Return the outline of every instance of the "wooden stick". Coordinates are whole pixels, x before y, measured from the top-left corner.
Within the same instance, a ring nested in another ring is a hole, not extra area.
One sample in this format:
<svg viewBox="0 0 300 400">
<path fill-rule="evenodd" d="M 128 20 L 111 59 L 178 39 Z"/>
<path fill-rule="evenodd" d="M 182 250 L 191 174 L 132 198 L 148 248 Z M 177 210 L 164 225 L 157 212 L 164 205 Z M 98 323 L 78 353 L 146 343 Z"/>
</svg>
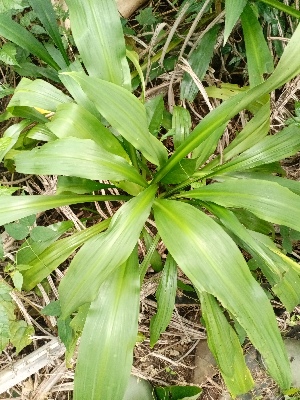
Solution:
<svg viewBox="0 0 300 400">
<path fill-rule="evenodd" d="M 117 0 L 117 6 L 120 13 L 124 18 L 128 18 L 129 17 L 140 7 L 148 0 Z"/>
</svg>

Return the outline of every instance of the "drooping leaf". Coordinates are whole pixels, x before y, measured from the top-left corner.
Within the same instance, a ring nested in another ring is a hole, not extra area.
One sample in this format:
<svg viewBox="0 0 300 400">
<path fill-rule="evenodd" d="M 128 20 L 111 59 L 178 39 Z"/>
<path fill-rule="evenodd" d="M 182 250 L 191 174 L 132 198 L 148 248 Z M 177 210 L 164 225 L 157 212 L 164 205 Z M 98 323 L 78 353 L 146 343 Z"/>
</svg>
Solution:
<svg viewBox="0 0 300 400">
<path fill-rule="evenodd" d="M 98 296 L 92 303 L 86 320 L 81 338 L 75 376 L 74 399 L 80 400 L 101 399 L 109 399 L 122 400 L 129 380 L 133 355 L 133 349 L 136 341 L 138 326 L 140 284 L 139 279 L 137 253 L 135 249 L 127 261 L 114 270 L 102 285 Z"/>
<path fill-rule="evenodd" d="M 79 83 L 83 90 L 87 95 L 89 99 L 93 101 L 98 110 L 109 123 L 132 145 L 137 149 L 141 151 L 148 160 L 156 165 L 163 165 L 166 161 L 167 157 L 167 153 L 165 148 L 161 142 L 149 133 L 146 112 L 144 105 L 132 94 L 125 89 L 112 83 L 106 81 L 85 76 L 79 73 L 69 73 L 69 76 L 73 78 Z"/>
<path fill-rule="evenodd" d="M 56 70 L 60 69 L 59 67 L 49 54 L 41 42 L 36 39 L 33 34 L 16 22 L 12 20 L 10 16 L 4 13 L 5 14 L 0 14 L 0 35 L 21 47 L 36 56 L 42 60 L 47 64 Z"/>
<path fill-rule="evenodd" d="M 110 188 L 115 186 L 109 184 L 105 184 L 91 180 L 82 178 L 71 177 L 59 176 L 57 181 L 56 194 L 62 194 L 65 192 L 70 192 L 78 194 L 82 194 L 91 193 L 98 190 Z"/>
<path fill-rule="evenodd" d="M 148 126 L 150 133 L 156 137 L 162 122 L 163 118 L 164 107 L 164 103 L 162 95 L 159 95 L 149 100 L 145 103 L 145 107 L 147 116 Z"/>
<path fill-rule="evenodd" d="M 18 123 L 11 126 L 5 131 L 3 135 L 0 139 L 0 162 L 1 162 L 10 149 L 11 150 L 16 143 L 21 133 L 30 123 L 30 122 L 25 120 L 23 121 Z"/>
<path fill-rule="evenodd" d="M 150 346 L 153 347 L 159 338 L 160 335 L 166 328 L 168 326 L 171 319 L 175 303 L 175 298 L 177 286 L 177 266 L 175 262 L 170 255 L 168 255 L 160 280 L 160 282 L 156 292 L 157 306 L 157 311 L 155 315 L 151 318 L 150 325 Z"/>
<path fill-rule="evenodd" d="M 24 77 L 20 82 L 16 88 L 13 96 L 8 105 L 8 110 L 12 107 L 19 106 L 23 106 L 36 107 L 42 109 L 51 111 L 55 111 L 58 105 L 66 103 L 72 102 L 72 99 L 66 95 L 61 91 L 49 83 L 45 81 L 38 79 L 32 81 Z"/>
<path fill-rule="evenodd" d="M 237 395 L 245 393 L 252 389 L 254 383 L 249 370 L 246 365 L 241 346 L 237 335 L 227 320 L 213 296 L 204 292 L 200 292 L 201 308 L 206 327 L 209 347 L 216 359 L 225 383 L 233 397 Z"/>
<path fill-rule="evenodd" d="M 191 121 L 191 117 L 189 112 L 188 110 L 184 108 L 179 106 L 175 106 L 173 109 L 172 121 L 173 139 L 175 149 L 183 142 L 190 133 L 191 125 L 192 125 Z"/>
<path fill-rule="evenodd" d="M 246 48 L 247 64 L 249 76 L 250 84 L 251 87 L 258 85 L 264 81 L 263 76 L 265 74 L 273 72 L 273 59 L 267 43 L 266 43 L 262 28 L 250 5 L 246 3 L 241 18 Z"/>
<path fill-rule="evenodd" d="M 54 208 L 72 204 L 97 201 L 111 201 L 128 200 L 128 196 L 116 196 L 110 195 L 106 196 L 78 195 L 55 195 L 51 196 L 43 195 L 37 195 L 33 196 L 18 196 L 14 197 L 6 196 L 0 196 L 0 226 L 17 220 L 26 216 Z"/>
<path fill-rule="evenodd" d="M 90 76 L 102 79 L 113 83 L 117 85 L 126 87 L 130 90 L 131 82 L 129 67 L 126 57 L 125 42 L 122 27 L 117 9 L 116 2 L 109 0 L 103 0 L 100 2 L 96 0 L 88 0 L 84 1 L 78 0 L 66 0 L 69 10 L 73 36 L 81 57 Z"/>
<path fill-rule="evenodd" d="M 289 190 L 274 182 L 251 179 L 245 180 L 234 180 L 221 183 L 217 183 L 196 189 L 185 193 L 182 197 L 196 198 L 203 201 L 208 201 L 216 203 L 225 207 L 236 208 L 244 208 L 264 220 L 281 225 L 285 225 L 299 231 L 300 229 L 300 215 L 299 202 L 300 198 Z"/>
<path fill-rule="evenodd" d="M 69 315 L 81 305 L 87 302 L 94 300 L 98 292 L 100 286 L 110 274 L 118 267 L 127 260 L 138 240 L 140 233 L 149 214 L 156 190 L 156 186 L 151 186 L 126 203 L 116 212 L 107 231 L 92 238 L 81 248 L 72 261 L 66 274 L 60 284 L 59 289 L 63 317 Z M 83 271 L 82 267 L 83 264 L 87 266 Z M 72 287 L 72 292 L 67 288 Z"/>
<path fill-rule="evenodd" d="M 96 180 L 127 180 L 146 187 L 147 183 L 134 167 L 122 158 L 103 149 L 90 139 L 81 139 L 70 137 L 50 142 L 40 148 L 34 149 L 29 152 L 20 152 L 15 157 L 16 170 L 24 173 L 42 175 L 58 175 L 75 176 L 88 179 Z"/>
<path fill-rule="evenodd" d="M 281 387 L 289 387 L 291 378 L 288 361 L 277 325 L 273 310 L 266 295 L 260 286 L 252 276 L 242 255 L 233 241 L 216 222 L 204 213 L 190 205 L 176 201 L 168 200 L 156 200 L 154 207 L 156 224 L 161 237 L 178 265 L 189 278 L 198 291 L 210 293 L 218 299 L 224 307 L 228 309 L 246 331 L 253 344 L 261 353 L 271 375 Z M 260 317 L 264 315 L 263 321 Z"/>
</svg>

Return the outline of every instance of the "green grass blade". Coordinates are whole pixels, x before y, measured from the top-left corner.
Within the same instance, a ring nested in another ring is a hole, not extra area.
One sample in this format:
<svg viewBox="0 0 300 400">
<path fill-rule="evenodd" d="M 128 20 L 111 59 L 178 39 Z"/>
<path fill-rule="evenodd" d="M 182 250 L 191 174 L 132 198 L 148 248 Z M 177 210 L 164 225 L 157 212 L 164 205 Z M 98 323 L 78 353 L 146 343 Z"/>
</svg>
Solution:
<svg viewBox="0 0 300 400">
<path fill-rule="evenodd" d="M 87 0 L 83 1 L 79 0 L 67 0 L 67 4 L 69 8 L 70 17 L 73 36 L 84 64 L 90 76 L 99 78 L 130 89 L 131 85 L 131 80 L 129 68 L 126 56 L 126 49 L 122 26 L 115 1 L 107 0 Z"/>
<path fill-rule="evenodd" d="M 271 375 L 282 388 L 289 388 L 291 377 L 289 363 L 277 325 L 276 319 L 271 305 L 263 290 L 251 274 L 241 253 L 236 245 L 220 226 L 204 213 L 188 204 L 170 200 L 157 200 L 154 205 L 155 219 L 159 233 L 171 254 L 182 270 L 189 278 L 198 291 L 210 293 L 218 299 L 221 303 L 238 321 L 245 330 L 251 341 L 262 355 Z M 263 321 L 260 315 L 264 315 Z"/>
<path fill-rule="evenodd" d="M 247 179 L 245 180 L 232 180 L 221 183 L 217 183 L 190 191 L 177 197 L 195 198 L 204 201 L 214 202 L 225 207 L 234 208 L 244 208 L 260 218 L 267 221 L 281 225 L 287 226 L 300 232 L 300 210 L 299 205 L 300 197 L 295 194 L 286 188 L 282 187 L 278 183 L 253 179 Z"/>
<path fill-rule="evenodd" d="M 91 304 L 84 327 L 80 343 L 75 376 L 74 400 L 90 400 L 107 399 L 122 400 L 129 380 L 133 356 L 133 350 L 136 340 L 138 328 L 139 302 L 140 289 L 139 280 L 137 251 L 134 250 L 129 259 L 112 273 L 103 284 L 97 297 Z"/>
<path fill-rule="evenodd" d="M 110 82 L 85 76 L 79 73 L 69 73 L 68 75 L 78 82 L 83 90 L 91 101 L 95 104 L 98 110 L 109 123 L 130 143 L 137 149 L 141 151 L 148 160 L 156 165 L 163 165 L 167 159 L 167 151 L 161 142 L 149 133 L 145 107 L 135 96 L 125 89 Z"/>
<path fill-rule="evenodd" d="M 208 293 L 202 292 L 200 294 L 201 308 L 202 314 L 205 321 L 209 348 L 216 359 L 225 383 L 234 399 L 237 395 L 245 393 L 253 389 L 254 383 L 249 370 L 246 365 L 243 353 L 237 334 L 227 320 L 214 297 Z"/>
<path fill-rule="evenodd" d="M 41 253 L 35 256 L 31 261 L 27 263 L 30 267 L 29 269 L 22 271 L 23 279 L 23 288 L 28 291 L 31 290 L 39 283 L 49 275 L 57 268 L 80 246 L 91 238 L 108 228 L 110 222 L 110 218 L 82 231 L 74 233 L 73 235 L 59 240 L 52 244 Z M 24 264 L 21 259 L 18 259 L 18 263 Z"/>
<path fill-rule="evenodd" d="M 30 151 L 25 151 L 18 153 L 15 157 L 16 170 L 23 173 L 42 175 L 59 175 L 72 176 L 95 180 L 112 180 L 119 181 L 123 180 L 133 182 L 139 185 L 146 187 L 147 183 L 141 175 L 126 161 L 122 158 L 106 151 L 91 140 L 68 137 L 70 138 L 60 139 L 48 143 L 39 148 L 34 149 Z"/>
<path fill-rule="evenodd" d="M 68 57 L 64 48 L 59 31 L 58 27 L 55 13 L 52 5 L 50 0 L 29 0 L 29 3 L 32 8 L 48 33 L 59 50 L 64 59 L 67 66 L 69 63 Z"/>
<path fill-rule="evenodd" d="M 133 250 L 138 240 L 141 231 L 145 222 L 148 217 L 157 187 L 151 186 L 129 201 L 120 208 L 114 216 L 108 229 L 105 233 L 98 235 L 91 239 L 81 248 L 72 261 L 66 275 L 61 282 L 59 289 L 62 312 L 63 317 L 67 317 L 81 305 L 94 300 L 98 292 L 100 286 L 114 270 L 126 261 Z M 87 267 L 82 268 L 83 264 Z M 72 287 L 71 291 L 68 289 Z"/>
<path fill-rule="evenodd" d="M 47 64 L 53 68 L 58 71 L 60 68 L 50 55 L 42 44 L 28 31 L 23 27 L 14 21 L 6 14 L 0 14 L 0 35 L 21 47 L 36 56 L 42 60 Z"/>
<path fill-rule="evenodd" d="M 261 0 L 262 2 L 271 6 L 272 7 L 277 8 L 277 9 L 286 13 L 296 18 L 300 19 L 300 11 L 295 8 L 292 7 L 287 5 L 280 1 L 276 0 Z"/>
<path fill-rule="evenodd" d="M 169 253 L 160 279 L 159 285 L 156 292 L 157 306 L 157 311 L 155 315 L 151 318 L 150 325 L 150 346 L 153 347 L 158 340 L 161 333 L 165 331 L 171 319 L 174 308 L 175 303 L 175 299 L 177 287 L 177 267 L 176 263 Z"/>
<path fill-rule="evenodd" d="M 273 72 L 274 68 L 273 63 L 273 59 L 265 39 L 262 28 L 250 5 L 247 4 L 241 16 L 244 37 L 246 48 L 247 64 L 250 83 L 251 88 L 258 85 L 264 81 L 263 76 L 265 74 Z"/>
</svg>

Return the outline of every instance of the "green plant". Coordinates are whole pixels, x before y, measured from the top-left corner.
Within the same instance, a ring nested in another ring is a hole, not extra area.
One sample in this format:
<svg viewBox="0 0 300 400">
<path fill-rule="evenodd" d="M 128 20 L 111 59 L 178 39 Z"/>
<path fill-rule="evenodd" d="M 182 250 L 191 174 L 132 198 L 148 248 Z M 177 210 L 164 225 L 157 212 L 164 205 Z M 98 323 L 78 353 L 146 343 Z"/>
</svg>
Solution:
<svg viewBox="0 0 300 400">
<path fill-rule="evenodd" d="M 74 39 L 85 67 L 76 61 L 62 68 L 58 75 L 65 87 L 63 91 L 43 80 L 21 79 L 7 108 L 6 116 L 19 114 L 24 119 L 7 129 L 0 141 L 0 153 L 7 167 L 26 174 L 68 176 L 58 183 L 59 194 L 48 196 L 0 196 L 0 224 L 6 224 L 36 213 L 65 205 L 97 201 L 125 201 L 112 218 L 52 243 L 37 255 L 31 255 L 23 274 L 23 289 L 31 290 L 80 247 L 59 287 L 60 301 L 44 311 L 59 316 L 58 329 L 70 356 L 82 331 L 75 377 L 74 399 L 122 399 L 130 373 L 133 349 L 137 338 L 140 286 L 159 240 L 163 240 L 169 252 L 157 294 L 158 312 L 151 325 L 151 345 L 155 344 L 158 336 L 168 325 L 174 304 L 178 265 L 192 283 L 199 295 L 210 348 L 216 358 L 225 382 L 233 396 L 249 391 L 253 385 L 251 374 L 246 366 L 238 336 L 223 312 L 227 309 L 229 317 L 238 322 L 263 357 L 271 375 L 282 389 L 289 389 L 291 378 L 289 364 L 271 305 L 264 291 L 252 275 L 238 247 L 246 250 L 258 264 L 272 288 L 289 311 L 299 303 L 300 267 L 279 250 L 268 235 L 272 222 L 299 231 L 300 212 L 299 207 L 300 184 L 275 175 L 280 169 L 277 161 L 294 154 L 300 149 L 300 128 L 293 124 L 274 136 L 269 136 L 270 93 L 300 73 L 300 26 L 296 29 L 275 70 L 253 7 L 244 0 L 243 7 L 235 8 L 236 1 L 226 1 L 228 16 L 226 30 L 227 37 L 240 16 L 245 37 L 250 86 L 241 90 L 228 90 L 226 101 L 207 115 L 191 132 L 188 112 L 181 107 L 175 108 L 172 119 L 172 127 L 175 149 L 171 157 L 160 139 L 160 128 L 163 121 L 162 99 L 145 103 L 131 93 L 131 80 L 122 28 L 114 0 L 95 1 L 68 0 L 68 5 Z M 213 154 L 229 120 L 245 108 L 254 115 L 220 156 L 208 161 Z M 144 260 L 138 265 L 137 243 L 150 214 L 155 221 L 157 230 Z M 110 181 L 110 187 L 121 188 L 126 195 L 89 194 L 105 187 L 98 180 Z M 48 62 L 45 51 L 33 42 L 41 58 Z M 134 61 L 134 55 L 127 51 L 127 55 Z"/>
</svg>

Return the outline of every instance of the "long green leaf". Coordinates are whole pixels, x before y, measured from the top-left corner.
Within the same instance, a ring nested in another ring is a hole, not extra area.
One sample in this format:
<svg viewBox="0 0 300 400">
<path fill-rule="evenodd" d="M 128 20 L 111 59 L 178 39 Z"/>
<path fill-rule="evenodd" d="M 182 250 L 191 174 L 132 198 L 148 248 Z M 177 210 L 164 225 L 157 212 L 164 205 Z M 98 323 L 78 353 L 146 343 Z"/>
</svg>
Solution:
<svg viewBox="0 0 300 400">
<path fill-rule="evenodd" d="M 238 2 L 235 0 L 226 0 L 225 3 L 225 23 L 224 40 L 224 44 L 226 43 L 231 32 L 238 20 L 244 8 L 247 3 L 247 0 L 239 0 Z"/>
<path fill-rule="evenodd" d="M 42 60 L 50 66 L 56 70 L 59 70 L 60 68 L 50 55 L 42 44 L 31 33 L 19 24 L 14 21 L 6 14 L 0 14 L 0 35 L 28 51 Z"/>
<path fill-rule="evenodd" d="M 218 299 L 224 307 L 228 309 L 246 331 L 251 341 L 263 356 L 269 371 L 272 376 L 282 388 L 289 388 L 291 377 L 289 364 L 277 325 L 275 315 L 267 297 L 262 289 L 251 274 L 240 251 L 232 240 L 217 223 L 204 213 L 190 205 L 176 201 L 168 200 L 157 200 L 154 205 L 155 219 L 159 233 L 171 254 L 182 270 L 189 278 L 198 291 L 210 293 Z M 263 321 L 260 315 L 264 316 Z"/>
<path fill-rule="evenodd" d="M 98 296 L 92 303 L 85 323 L 80 343 L 75 376 L 74 400 L 90 400 L 107 399 L 122 400 L 129 380 L 133 356 L 133 349 L 136 341 L 138 326 L 139 304 L 139 296 L 140 292 L 137 251 L 135 249 L 128 260 L 111 274 L 101 286 Z"/>
<path fill-rule="evenodd" d="M 79 0 L 66 0 L 69 10 L 73 36 L 85 66 L 90 76 L 96 77 L 130 89 L 131 78 L 128 63 L 126 57 L 126 49 L 122 26 L 115 1 L 107 0 L 87 0 L 83 1 Z"/>
<path fill-rule="evenodd" d="M 103 149 L 90 139 L 81 139 L 70 137 L 69 138 L 61 139 L 48 143 L 38 149 L 34 149 L 29 152 L 26 151 L 18 153 L 15 157 L 16 170 L 23 173 L 45 175 L 58 175 L 75 176 L 95 180 L 127 180 L 138 184 L 145 187 L 147 183 L 139 173 L 126 160 Z"/>
<path fill-rule="evenodd" d="M 85 76 L 79 73 L 69 73 L 68 75 L 78 82 L 90 100 L 92 100 L 99 111 L 108 122 L 130 143 L 137 149 L 141 151 L 146 158 L 151 162 L 157 165 L 163 165 L 167 159 L 167 151 L 161 142 L 149 133 L 146 112 L 144 105 L 132 94 L 125 89 L 112 83 L 106 81 Z"/>
<path fill-rule="evenodd" d="M 67 317 L 81 305 L 87 302 L 94 300 L 98 292 L 100 286 L 114 270 L 127 260 L 136 244 L 144 224 L 149 214 L 156 190 L 156 186 L 151 186 L 129 201 L 120 208 L 115 214 L 107 231 L 92 238 L 81 248 L 72 261 L 66 275 L 61 282 L 59 289 L 62 312 L 63 317 Z M 71 286 L 72 290 L 68 290 Z"/>
<path fill-rule="evenodd" d="M 13 96 L 10 101 L 8 105 L 8 110 L 12 107 L 19 106 L 25 106 L 34 107 L 42 109 L 49 111 L 55 111 L 58 105 L 66 103 L 72 102 L 72 99 L 66 95 L 61 91 L 49 83 L 45 81 L 38 79 L 32 81 L 26 78 L 22 78 L 22 79 L 16 88 Z"/>
<path fill-rule="evenodd" d="M 16 260 L 21 264 L 27 264 L 31 268 L 22 271 L 23 279 L 23 288 L 28 291 L 31 290 L 39 283 L 49 275 L 57 268 L 79 247 L 97 234 L 108 228 L 110 222 L 110 218 L 82 231 L 74 233 L 73 235 L 59 240 L 52 244 L 42 252 L 39 254 L 35 254 L 34 258 L 25 263 L 22 258 Z"/>
<path fill-rule="evenodd" d="M 249 370 L 246 365 L 241 346 L 237 335 L 234 330 L 226 319 L 218 304 L 213 296 L 205 292 L 201 292 L 200 295 L 202 315 L 205 321 L 209 347 L 217 361 L 219 367 L 223 378 L 233 398 L 237 395 L 245 393 L 252 389 L 254 383 Z"/>
<path fill-rule="evenodd" d="M 297 153 L 300 149 L 300 128 L 292 124 L 275 135 L 266 137 L 261 140 L 255 145 L 241 154 L 233 160 L 214 169 L 212 173 L 214 175 L 237 171 L 239 172 L 265 164 L 267 164 L 287 158 Z"/>
<path fill-rule="evenodd" d="M 59 50 L 64 59 L 67 66 L 69 63 L 68 57 L 64 48 L 58 28 L 56 17 L 53 7 L 50 0 L 29 0 L 29 3 L 32 8 L 48 33 Z"/>
<path fill-rule="evenodd" d="M 222 207 L 213 204 L 208 207 L 221 221 L 228 230 L 232 232 L 239 239 L 238 244 L 251 254 L 266 277 L 272 286 L 272 290 L 276 293 L 287 309 L 291 312 L 300 300 L 299 286 L 300 282 L 300 267 L 295 262 L 288 263 L 284 260 L 289 258 L 282 254 L 270 238 L 255 232 L 248 231 L 244 226 L 232 212 Z M 262 237 L 268 239 L 267 243 L 258 239 Z M 291 269 L 291 263 L 293 267 Z"/>
<path fill-rule="evenodd" d="M 225 207 L 238 208 L 245 208 L 261 219 L 274 223 L 287 226 L 300 232 L 300 210 L 299 205 L 300 197 L 289 190 L 274 182 L 251 179 L 245 180 L 234 180 L 221 183 L 217 183 L 190 191 L 177 197 L 182 197 L 195 198 L 204 201 L 214 202 Z"/>
<path fill-rule="evenodd" d="M 273 63 L 273 59 L 267 44 L 265 40 L 262 28 L 250 5 L 247 3 L 241 15 L 241 18 L 246 49 L 247 63 L 250 85 L 252 87 L 264 82 L 263 75 L 274 71 Z"/>
<path fill-rule="evenodd" d="M 66 103 L 58 106 L 55 114 L 47 126 L 58 138 L 75 137 L 83 139 L 91 139 L 102 148 L 107 151 L 113 153 L 127 159 L 126 153 L 118 139 L 91 113 L 82 107 L 74 103 Z"/>
<path fill-rule="evenodd" d="M 6 196 L 0 196 L 0 225 L 3 225 L 27 216 L 48 210 L 54 208 L 72 204 L 77 204 L 86 202 L 103 201 L 111 201 L 128 200 L 129 196 L 120 196 L 110 195 L 106 196 L 78 195 L 55 195 L 51 196 L 41 195 L 36 195 L 32 196 L 18 196 L 14 197 Z"/>
<path fill-rule="evenodd" d="M 177 267 L 176 263 L 173 259 L 169 253 L 166 261 L 156 293 L 157 305 L 157 311 L 155 315 L 151 318 L 150 325 L 150 346 L 153 347 L 159 338 L 160 334 L 167 328 L 171 319 L 175 303 L 175 299 L 177 286 Z"/>
<path fill-rule="evenodd" d="M 300 53 L 298 47 L 300 40 L 300 24 L 299 24 L 287 46 L 274 72 L 268 80 L 261 84 L 245 92 L 243 92 L 227 100 L 214 110 L 209 113 L 197 126 L 194 130 L 171 157 L 167 162 L 158 172 L 154 178 L 153 183 L 158 182 L 183 158 L 197 147 L 201 143 L 208 138 L 210 134 L 223 124 L 242 110 L 249 104 L 266 94 L 279 87 L 300 73 Z"/>
<path fill-rule="evenodd" d="M 258 143 L 258 141 L 262 140 L 269 132 L 270 122 L 270 103 L 268 102 L 262 106 L 258 112 L 253 117 L 229 144 L 224 150 L 222 154 L 222 159 L 223 163 L 224 163 Z M 220 155 L 219 155 L 200 170 L 202 171 L 209 170 L 219 165 L 221 160 Z"/>
</svg>

